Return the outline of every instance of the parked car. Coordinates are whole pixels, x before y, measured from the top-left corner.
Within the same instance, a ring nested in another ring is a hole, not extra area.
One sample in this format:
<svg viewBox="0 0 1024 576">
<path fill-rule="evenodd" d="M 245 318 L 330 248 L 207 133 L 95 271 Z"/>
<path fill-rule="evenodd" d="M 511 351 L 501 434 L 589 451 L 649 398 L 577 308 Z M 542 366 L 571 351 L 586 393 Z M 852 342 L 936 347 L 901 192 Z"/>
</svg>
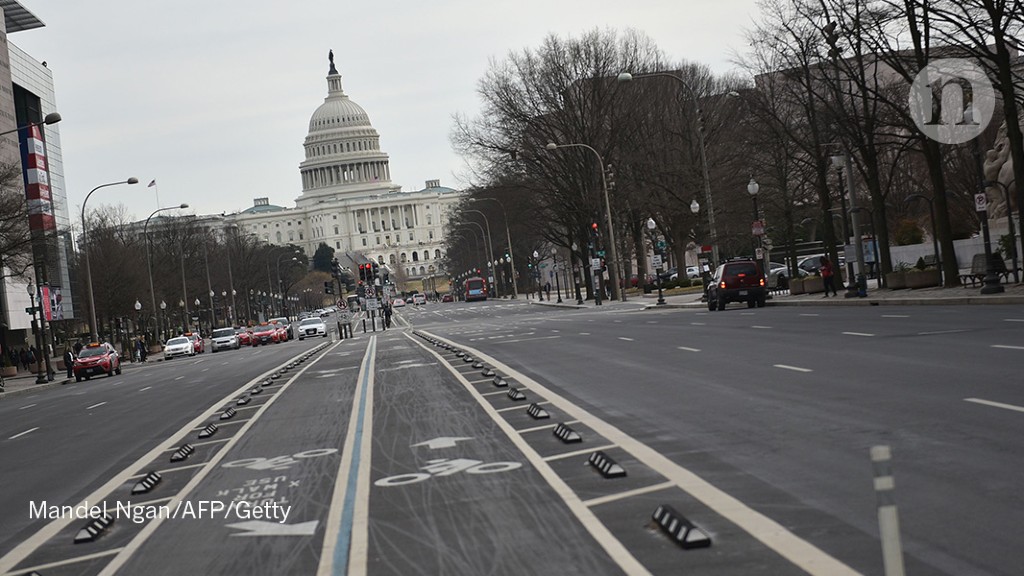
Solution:
<svg viewBox="0 0 1024 576">
<path fill-rule="evenodd" d="M 193 354 L 199 354 L 205 352 L 205 343 L 203 337 L 198 333 L 189 332 L 184 334 L 185 337 L 189 338 L 193 345 L 194 350 Z"/>
<path fill-rule="evenodd" d="M 287 332 L 287 340 L 294 339 L 295 335 L 293 327 L 289 319 L 284 317 L 279 317 L 277 318 L 272 318 L 268 321 L 271 323 L 276 323 L 284 326 Z"/>
<path fill-rule="evenodd" d="M 452 294 L 448 293 L 445 293 L 441 298 L 441 302 L 453 302 L 453 298 Z"/>
<path fill-rule="evenodd" d="M 79 382 L 84 378 L 88 380 L 92 375 L 107 374 L 108 378 L 115 374 L 121 374 L 121 365 L 119 356 L 115 349 L 108 343 L 91 343 L 80 351 L 73 365 L 73 371 L 76 381 Z"/>
<path fill-rule="evenodd" d="M 235 327 L 235 331 L 240 345 L 243 346 L 249 346 L 253 344 L 253 336 L 252 332 L 249 328 L 245 327 Z"/>
<path fill-rule="evenodd" d="M 192 340 L 185 336 L 179 336 L 168 340 L 165 344 L 164 349 L 164 359 L 169 360 L 175 357 L 182 356 L 191 356 L 195 355 L 195 348 Z"/>
<path fill-rule="evenodd" d="M 767 283 L 768 287 L 772 289 L 788 289 L 791 273 L 788 267 L 773 262 L 768 276 Z M 810 275 L 801 268 L 797 268 L 798 275 L 799 279 Z"/>
<path fill-rule="evenodd" d="M 396 298 L 392 300 L 391 304 L 392 308 L 404 307 L 407 303 L 401 298 Z"/>
<path fill-rule="evenodd" d="M 263 323 L 253 328 L 253 345 L 276 343 L 280 342 L 280 337 L 276 326 L 264 321 Z"/>
<path fill-rule="evenodd" d="M 226 328 L 219 328 L 214 330 L 211 335 L 211 351 L 215 353 L 220 350 L 231 349 L 239 349 L 241 344 L 234 328 L 228 327 Z"/>
<path fill-rule="evenodd" d="M 307 337 L 320 336 L 326 338 L 327 336 L 327 329 L 326 325 L 322 319 L 318 317 L 311 317 L 301 321 L 298 328 L 300 341 Z"/>
<path fill-rule="evenodd" d="M 741 301 L 746 302 L 749 308 L 765 306 L 767 297 L 766 282 L 765 277 L 761 270 L 760 263 L 752 260 L 737 260 L 723 263 L 716 270 L 708 287 L 707 301 L 709 310 L 724 310 L 727 303 Z"/>
<path fill-rule="evenodd" d="M 412 305 L 424 305 L 427 303 L 425 295 L 421 293 L 415 293 L 412 298 Z"/>
</svg>

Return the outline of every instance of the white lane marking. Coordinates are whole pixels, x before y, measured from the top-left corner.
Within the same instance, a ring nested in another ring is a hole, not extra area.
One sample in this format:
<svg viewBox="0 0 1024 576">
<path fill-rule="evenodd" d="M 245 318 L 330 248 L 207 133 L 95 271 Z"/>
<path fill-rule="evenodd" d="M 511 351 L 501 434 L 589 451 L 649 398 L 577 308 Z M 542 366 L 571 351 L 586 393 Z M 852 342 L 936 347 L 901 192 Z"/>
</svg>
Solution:
<svg viewBox="0 0 1024 576">
<path fill-rule="evenodd" d="M 777 368 L 790 370 L 794 371 L 808 373 L 814 370 L 799 367 L 780 364 L 772 365 Z"/>
<path fill-rule="evenodd" d="M 991 347 L 995 348 L 1004 349 L 1020 350 L 1024 350 L 1024 346 L 1002 345 L 992 345 Z"/>
<path fill-rule="evenodd" d="M 176 381 L 180 380 L 184 378 L 184 376 L 180 376 L 173 379 Z"/>
<path fill-rule="evenodd" d="M 560 336 L 545 336 L 547 337 L 525 338 L 510 340 L 506 340 L 494 343 L 498 344 L 502 344 L 519 342 L 536 340 L 551 339 L 557 339 L 562 337 Z"/>
<path fill-rule="evenodd" d="M 931 335 L 946 334 L 967 332 L 967 329 L 953 329 L 951 330 L 929 331 L 922 332 L 918 332 L 917 335 Z"/>
<path fill-rule="evenodd" d="M 538 431 L 544 430 L 548 430 L 558 426 L 557 422 L 556 424 L 552 424 L 517 430 L 518 433 L 522 435 L 523 434 Z"/>
<path fill-rule="evenodd" d="M 645 487 L 617 493 L 582 501 L 584 505 L 591 507 L 627 498 L 674 487 L 676 485 L 671 481 L 668 481 Z"/>
<path fill-rule="evenodd" d="M 700 349 L 682 346 L 676 348 L 686 351 L 695 352 L 700 352 L 701 350 Z"/>
<path fill-rule="evenodd" d="M 1024 322 L 1024 319 L 1012 318 L 1006 318 L 1008 319 L 1004 319 L 1004 321 L 1011 322 Z"/>
<path fill-rule="evenodd" d="M 599 450 L 607 450 L 618 447 L 614 444 L 605 445 L 587 449 L 583 449 L 570 452 L 552 455 L 541 459 L 546 462 L 563 459 L 589 454 Z"/>
<path fill-rule="evenodd" d="M 964 401 L 1000 408 L 1010 410 L 1021 412 L 1024 412 L 1024 407 L 1014 405 L 974 398 L 965 398 Z"/>
<path fill-rule="evenodd" d="M 753 329 L 771 329 L 773 328 L 769 326 L 753 325 L 750 327 Z"/>
<path fill-rule="evenodd" d="M 138 390 L 140 391 L 144 391 L 152 388 L 152 386 L 148 386 Z"/>
<path fill-rule="evenodd" d="M 743 312 L 739 314 L 742 315 L 753 315 L 756 313 L 748 312 Z"/>
<path fill-rule="evenodd" d="M 402 366 L 398 366 L 391 368 L 381 369 L 377 372 L 386 372 L 405 369 L 419 367 L 430 366 L 434 366 L 438 363 L 418 363 L 416 364 L 407 364 Z"/>
<path fill-rule="evenodd" d="M 868 337 L 873 337 L 876 335 L 871 333 L 848 332 L 843 332 L 840 334 L 847 335 L 855 336 Z"/>
<path fill-rule="evenodd" d="M 882 314 L 881 317 L 884 318 L 907 318 L 911 317 L 909 315 L 889 314 Z"/>
<path fill-rule="evenodd" d="M 635 340 L 632 338 L 622 337 L 618 337 L 618 339 L 625 341 L 629 341 L 631 342 Z"/>
<path fill-rule="evenodd" d="M 205 372 L 209 370 L 209 368 L 205 368 L 201 370 L 201 372 Z"/>
<path fill-rule="evenodd" d="M 819 314 L 815 313 L 800 313 L 799 316 L 810 317 L 816 317 L 820 316 Z"/>
<path fill-rule="evenodd" d="M 107 403 L 106 401 L 105 401 L 86 407 L 86 410 L 89 410 L 103 405 Z"/>
<path fill-rule="evenodd" d="M 574 404 L 562 396 L 516 370 L 479 351 L 473 351 L 475 355 L 533 389 L 567 414 L 575 418 L 604 438 L 613 441 L 633 456 L 727 519 L 806 572 L 813 574 L 820 574 L 857 576 L 857 572 L 810 543 L 798 537 L 777 522 L 757 511 L 646 445 Z M 552 486 L 611 557 L 616 559 L 625 572 L 639 574 L 648 572 L 593 514 L 551 468 L 537 461 L 537 454 L 505 420 L 492 413 L 495 421 Z M 488 403 L 478 399 L 485 411 L 494 411 Z M 463 382 L 472 395 L 477 392 L 474 388 Z M 417 342 L 424 350 L 433 351 Z"/>
<path fill-rule="evenodd" d="M 707 324 L 706 323 L 700 322 L 691 322 L 691 325 L 699 326 L 703 326 Z"/>
<path fill-rule="evenodd" d="M 17 434 L 8 438 L 10 440 L 12 440 L 30 433 L 39 429 L 39 427 L 35 427 Z"/>
<path fill-rule="evenodd" d="M 105 557 L 118 553 L 124 548 L 116 548 L 110 550 L 79 556 L 58 561 L 29 567 L 9 574 L 21 574 L 42 573 L 51 568 L 55 568 L 72 564 Z"/>
<path fill-rule="evenodd" d="M 580 332 L 579 335 L 591 335 L 591 333 L 587 332 Z"/>
<path fill-rule="evenodd" d="M 35 404 L 29 404 L 18 409 L 21 410 L 22 410 L 36 406 L 38 405 L 34 403 Z"/>
</svg>

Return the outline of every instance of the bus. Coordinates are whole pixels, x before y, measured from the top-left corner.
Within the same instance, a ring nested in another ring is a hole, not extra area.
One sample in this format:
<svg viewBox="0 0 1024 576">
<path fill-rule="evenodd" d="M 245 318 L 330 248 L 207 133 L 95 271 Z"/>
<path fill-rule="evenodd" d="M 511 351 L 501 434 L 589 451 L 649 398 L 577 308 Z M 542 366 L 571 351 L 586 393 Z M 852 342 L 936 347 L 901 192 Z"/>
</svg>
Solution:
<svg viewBox="0 0 1024 576">
<path fill-rule="evenodd" d="M 466 279 L 464 282 L 464 293 L 465 301 L 487 300 L 488 291 L 486 281 L 481 277 L 472 277 Z"/>
</svg>

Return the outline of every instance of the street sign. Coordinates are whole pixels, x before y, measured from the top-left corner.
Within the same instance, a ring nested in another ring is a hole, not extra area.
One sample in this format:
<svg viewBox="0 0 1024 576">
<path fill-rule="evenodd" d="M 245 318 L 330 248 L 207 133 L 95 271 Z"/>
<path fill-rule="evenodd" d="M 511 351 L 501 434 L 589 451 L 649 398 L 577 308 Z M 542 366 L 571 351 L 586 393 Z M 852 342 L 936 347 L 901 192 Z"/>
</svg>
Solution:
<svg viewBox="0 0 1024 576">
<path fill-rule="evenodd" d="M 764 252 L 763 248 L 759 247 L 755 249 L 755 256 L 757 260 L 762 260 L 764 257 Z"/>
<path fill-rule="evenodd" d="M 367 298 L 365 303 L 366 305 L 366 309 L 371 311 L 379 309 L 379 301 L 375 298 Z"/>
<path fill-rule="evenodd" d="M 752 235 L 756 236 L 760 236 L 764 235 L 765 231 L 765 224 L 763 220 L 755 220 L 752 224 Z"/>
<path fill-rule="evenodd" d="M 978 193 L 974 195 L 975 203 L 975 207 L 977 212 L 983 212 L 987 211 L 987 205 L 988 201 L 986 193 Z"/>
<path fill-rule="evenodd" d="M 664 250 L 666 247 L 666 242 L 662 240 L 658 240 L 656 243 L 656 248 L 659 250 Z"/>
<path fill-rule="evenodd" d="M 662 267 L 662 256 L 657 254 L 656 254 L 652 256 L 652 264 L 654 268 L 659 269 Z"/>
<path fill-rule="evenodd" d="M 599 258 L 592 258 L 591 261 L 591 265 L 592 269 L 596 271 L 601 269 L 601 259 Z"/>
</svg>

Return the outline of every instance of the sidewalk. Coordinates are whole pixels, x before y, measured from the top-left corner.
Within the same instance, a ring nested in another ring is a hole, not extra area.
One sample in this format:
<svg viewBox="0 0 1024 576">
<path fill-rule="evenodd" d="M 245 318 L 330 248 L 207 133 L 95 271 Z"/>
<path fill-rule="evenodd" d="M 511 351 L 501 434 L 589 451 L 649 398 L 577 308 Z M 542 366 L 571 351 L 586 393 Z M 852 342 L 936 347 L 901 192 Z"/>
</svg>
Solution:
<svg viewBox="0 0 1024 576">
<path fill-rule="evenodd" d="M 867 306 L 890 305 L 971 305 L 977 304 L 992 305 L 1024 305 L 1024 284 L 1004 283 L 1004 293 L 987 295 L 981 294 L 980 287 L 963 287 L 890 290 L 876 288 L 876 281 L 870 281 L 867 297 L 846 298 L 842 288 L 837 297 L 824 298 L 822 293 L 791 295 L 787 291 L 770 293 L 767 306 Z M 667 304 L 657 306 L 657 291 L 650 294 L 627 295 L 627 302 L 604 300 L 604 306 L 619 308 L 627 306 L 646 308 L 706 308 L 706 303 L 701 301 L 702 292 L 663 296 Z M 563 303 L 532 300 L 530 304 L 574 308 L 596 308 L 594 300 L 585 300 L 582 306 L 576 304 L 576 297 L 568 298 L 563 293 Z"/>
</svg>

